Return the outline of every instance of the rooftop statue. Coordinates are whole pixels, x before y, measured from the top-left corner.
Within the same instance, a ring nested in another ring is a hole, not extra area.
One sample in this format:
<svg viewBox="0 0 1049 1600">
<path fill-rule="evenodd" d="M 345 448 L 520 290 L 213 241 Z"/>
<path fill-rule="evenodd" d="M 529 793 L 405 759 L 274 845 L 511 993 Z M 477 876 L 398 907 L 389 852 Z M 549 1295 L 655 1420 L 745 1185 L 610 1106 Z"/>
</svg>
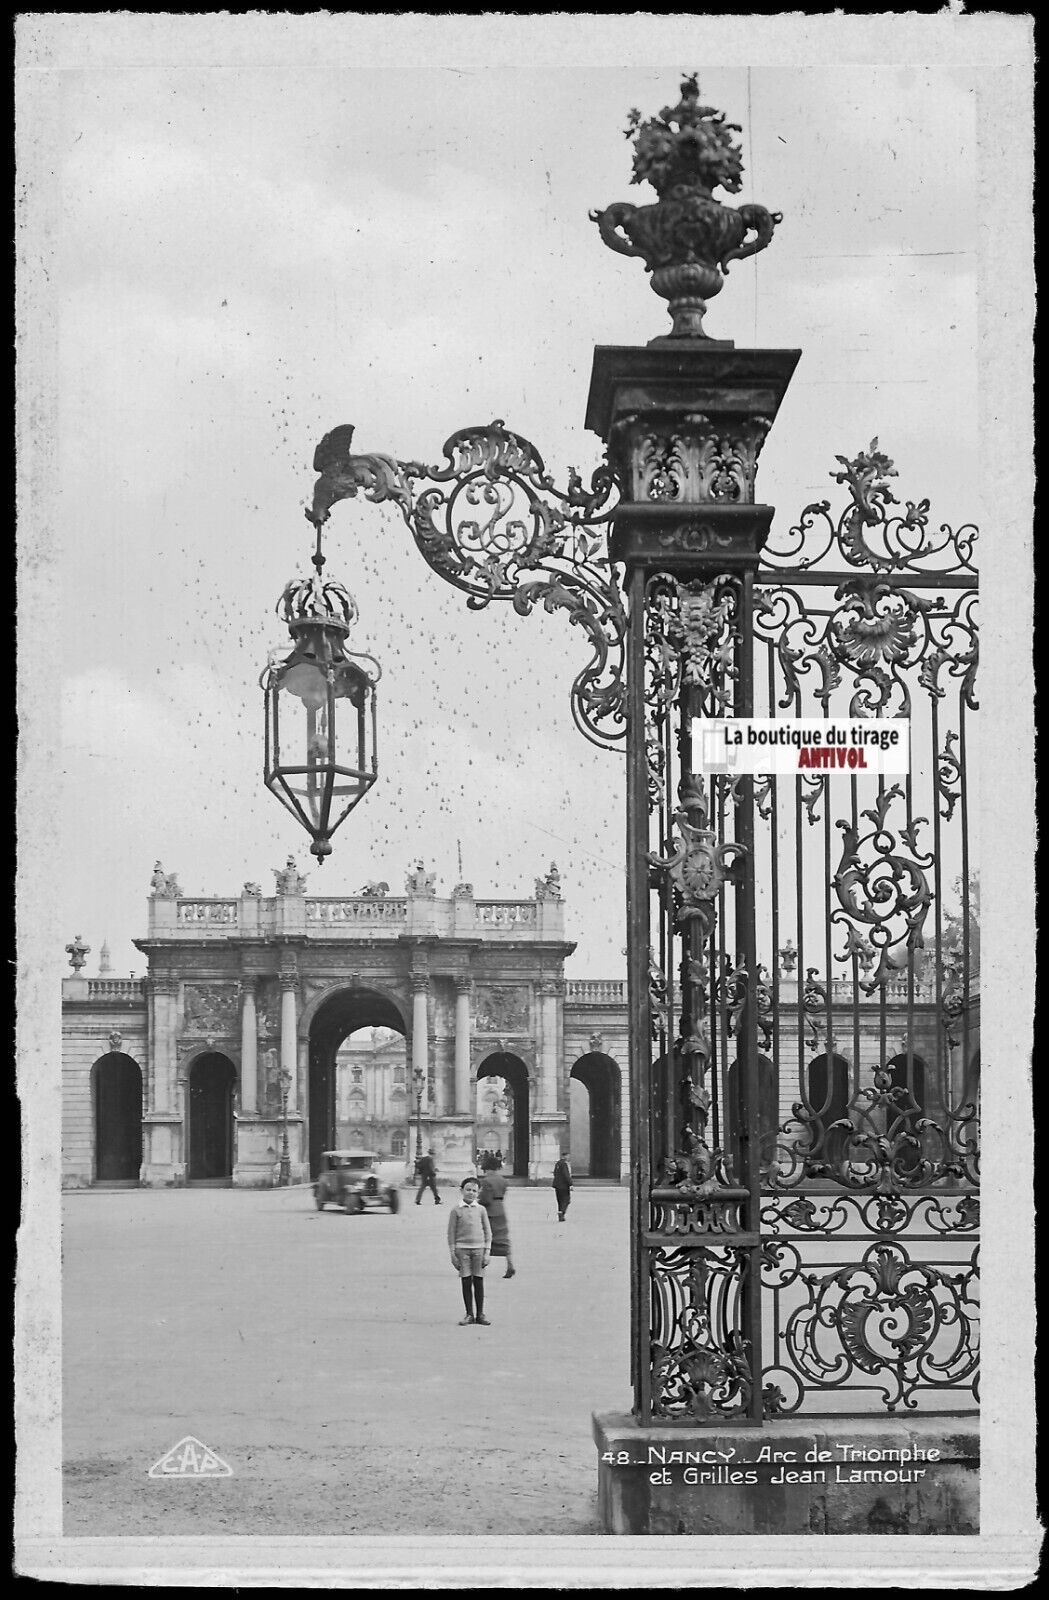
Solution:
<svg viewBox="0 0 1049 1600">
<path fill-rule="evenodd" d="M 427 873 L 422 860 L 418 860 L 406 877 L 406 890 L 409 895 L 417 897 L 434 898 L 436 894 L 436 873 Z"/>
<path fill-rule="evenodd" d="M 551 862 L 549 871 L 545 878 L 536 878 L 535 883 L 535 897 L 536 901 L 559 900 L 563 898 L 561 890 L 561 878 L 555 863 Z"/>
<path fill-rule="evenodd" d="M 288 856 L 284 869 L 272 869 L 276 879 L 276 893 L 280 896 L 292 896 L 305 894 L 306 884 L 306 878 L 298 870 L 293 855 Z"/>
<path fill-rule="evenodd" d="M 159 859 L 155 864 L 151 880 L 151 898 L 158 899 L 178 899 L 182 897 L 182 892 L 177 880 L 177 874 L 165 874 Z"/>
</svg>

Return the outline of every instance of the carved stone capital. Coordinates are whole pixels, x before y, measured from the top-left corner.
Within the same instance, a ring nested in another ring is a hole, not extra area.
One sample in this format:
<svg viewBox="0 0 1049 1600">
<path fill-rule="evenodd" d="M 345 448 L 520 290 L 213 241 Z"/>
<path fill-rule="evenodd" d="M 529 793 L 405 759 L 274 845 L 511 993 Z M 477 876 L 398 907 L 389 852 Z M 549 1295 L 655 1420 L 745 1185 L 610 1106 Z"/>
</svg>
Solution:
<svg viewBox="0 0 1049 1600">
<path fill-rule="evenodd" d="M 473 980 L 469 974 L 456 974 L 454 979 L 455 985 L 455 991 L 458 996 L 465 995 L 469 996 L 472 991 Z"/>
<path fill-rule="evenodd" d="M 410 975 L 410 987 L 413 995 L 421 993 L 428 993 L 430 986 L 430 980 L 428 972 L 413 971 Z"/>
</svg>

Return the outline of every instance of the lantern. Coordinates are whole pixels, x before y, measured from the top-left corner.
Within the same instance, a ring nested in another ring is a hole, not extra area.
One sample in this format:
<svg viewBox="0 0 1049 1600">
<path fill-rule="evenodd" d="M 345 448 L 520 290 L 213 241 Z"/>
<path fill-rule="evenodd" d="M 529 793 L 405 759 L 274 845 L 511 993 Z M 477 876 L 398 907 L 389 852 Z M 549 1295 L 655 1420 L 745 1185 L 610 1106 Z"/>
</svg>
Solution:
<svg viewBox="0 0 1049 1600">
<path fill-rule="evenodd" d="M 358 614 L 351 594 L 336 581 L 322 578 L 323 558 L 317 555 L 315 575 L 288 583 L 276 609 L 288 627 L 294 647 L 286 658 L 275 651 L 263 674 L 266 725 L 265 784 L 313 837 L 310 850 L 320 863 L 332 851 L 331 836 L 376 780 L 376 686 L 382 671 L 373 657 L 346 650 L 346 639 Z"/>
</svg>

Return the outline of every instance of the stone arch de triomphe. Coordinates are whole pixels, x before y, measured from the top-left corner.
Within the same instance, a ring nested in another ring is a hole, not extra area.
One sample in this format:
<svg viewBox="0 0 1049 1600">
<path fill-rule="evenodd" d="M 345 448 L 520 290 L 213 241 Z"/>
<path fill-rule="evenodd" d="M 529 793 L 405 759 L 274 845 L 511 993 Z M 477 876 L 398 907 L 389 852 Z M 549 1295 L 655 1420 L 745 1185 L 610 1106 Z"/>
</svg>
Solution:
<svg viewBox="0 0 1049 1600">
<path fill-rule="evenodd" d="M 605 1089 L 592 1097 L 591 1118 L 606 1177 L 624 1178 L 629 1170 L 625 985 L 616 980 L 565 980 L 564 963 L 576 947 L 564 937 L 564 907 L 556 871 L 538 881 L 531 900 L 476 899 L 468 884 L 439 899 L 431 875 L 416 867 L 402 897 L 378 891 L 351 898 L 310 897 L 290 862 L 273 897 L 263 897 L 255 884 L 233 899 L 183 897 L 173 877 L 155 884 L 145 938 L 134 941 L 149 961 L 146 980 L 70 977 L 63 984 L 64 1084 L 64 1182 L 72 1185 L 102 1181 L 96 1081 L 99 1059 L 117 1051 L 141 1067 L 141 1184 L 174 1186 L 211 1177 L 249 1187 L 274 1183 L 286 1130 L 292 1182 L 311 1177 L 320 1151 L 333 1143 L 336 1123 L 336 1051 L 352 1030 L 391 1027 L 407 1040 L 404 1124 L 416 1129 L 415 1072 L 423 1073 L 421 1124 L 423 1144 L 435 1148 L 442 1177 L 450 1180 L 472 1168 L 477 1080 L 497 1060 L 518 1062 L 518 1126 L 527 1130 L 527 1164 L 518 1148 L 519 1175 L 548 1181 L 559 1152 L 569 1144 L 570 1078 L 581 1057 L 587 1060 L 575 1076 L 589 1085 L 587 1064 L 601 1058 L 617 1104 Z"/>
</svg>

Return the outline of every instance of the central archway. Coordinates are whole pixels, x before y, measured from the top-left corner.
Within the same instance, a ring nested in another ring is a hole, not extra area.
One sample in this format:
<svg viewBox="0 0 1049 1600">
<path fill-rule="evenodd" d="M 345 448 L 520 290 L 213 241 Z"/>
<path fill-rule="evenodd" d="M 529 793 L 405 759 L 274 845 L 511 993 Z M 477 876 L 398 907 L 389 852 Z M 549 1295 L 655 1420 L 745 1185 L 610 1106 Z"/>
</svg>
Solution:
<svg viewBox="0 0 1049 1600">
<path fill-rule="evenodd" d="M 497 1052 L 487 1057 L 477 1068 L 477 1082 L 487 1078 L 500 1078 L 506 1084 L 506 1096 L 511 1102 L 508 1119 L 508 1133 L 509 1149 L 504 1159 L 504 1171 L 515 1177 L 528 1178 L 530 1151 L 530 1116 L 528 1072 L 524 1062 L 517 1056 L 504 1052 Z"/>
<path fill-rule="evenodd" d="M 591 1051 L 577 1060 L 570 1072 L 570 1094 L 573 1080 L 582 1086 L 586 1094 L 585 1110 L 579 1099 L 573 1096 L 570 1105 L 573 1112 L 578 1108 L 586 1117 L 588 1138 L 584 1141 L 573 1140 L 573 1153 L 577 1142 L 588 1151 L 587 1171 L 578 1175 L 619 1180 L 621 1139 L 620 1118 L 621 1080 L 620 1069 L 610 1057 L 600 1052 Z M 572 1118 L 569 1132 L 575 1132 Z"/>
<path fill-rule="evenodd" d="M 322 1000 L 309 1025 L 308 1120 L 310 1177 L 315 1179 L 319 1175 L 321 1152 L 334 1146 L 337 1123 L 337 1082 L 336 1053 L 350 1035 L 367 1028 L 385 1028 L 406 1036 L 406 1023 L 395 1001 L 389 996 L 371 988 L 354 986 L 336 990 Z"/>
</svg>

